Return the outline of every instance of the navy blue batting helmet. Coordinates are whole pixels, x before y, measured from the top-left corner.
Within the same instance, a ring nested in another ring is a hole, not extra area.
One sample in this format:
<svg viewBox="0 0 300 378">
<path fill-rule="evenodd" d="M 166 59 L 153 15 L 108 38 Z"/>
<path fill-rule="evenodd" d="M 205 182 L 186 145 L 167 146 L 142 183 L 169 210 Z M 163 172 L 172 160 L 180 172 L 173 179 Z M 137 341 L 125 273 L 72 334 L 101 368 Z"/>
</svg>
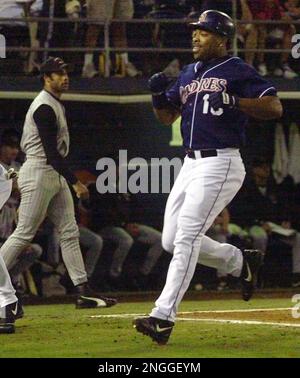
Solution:
<svg viewBox="0 0 300 378">
<path fill-rule="evenodd" d="M 201 14 L 197 22 L 189 23 L 196 29 L 201 29 L 212 32 L 225 37 L 232 38 L 235 33 L 235 27 L 232 18 L 225 13 L 215 10 L 207 10 Z"/>
</svg>

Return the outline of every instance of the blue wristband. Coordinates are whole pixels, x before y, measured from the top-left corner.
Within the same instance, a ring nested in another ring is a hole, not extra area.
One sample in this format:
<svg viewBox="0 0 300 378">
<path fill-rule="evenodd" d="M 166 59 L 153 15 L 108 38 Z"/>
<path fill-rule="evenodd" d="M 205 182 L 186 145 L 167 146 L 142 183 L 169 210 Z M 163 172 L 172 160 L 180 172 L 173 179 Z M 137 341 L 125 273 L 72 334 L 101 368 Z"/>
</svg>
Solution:
<svg viewBox="0 0 300 378">
<path fill-rule="evenodd" d="M 152 95 L 152 103 L 154 108 L 158 109 L 162 109 L 167 107 L 169 103 L 167 98 L 165 92 L 164 93 L 157 95 Z"/>
</svg>

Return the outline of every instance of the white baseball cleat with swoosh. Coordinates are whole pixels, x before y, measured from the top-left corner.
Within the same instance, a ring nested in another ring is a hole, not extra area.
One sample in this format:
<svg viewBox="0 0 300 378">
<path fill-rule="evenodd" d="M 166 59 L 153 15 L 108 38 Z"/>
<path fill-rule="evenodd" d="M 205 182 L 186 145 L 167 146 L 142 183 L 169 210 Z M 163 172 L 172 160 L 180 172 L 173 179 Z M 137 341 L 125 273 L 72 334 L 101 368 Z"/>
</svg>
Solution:
<svg viewBox="0 0 300 378">
<path fill-rule="evenodd" d="M 18 302 L 12 302 L 14 303 L 5 306 L 3 315 L 1 315 L 5 317 L 0 318 L 0 334 L 10 334 L 15 333 L 15 327 L 14 325 L 17 313 L 18 313 Z"/>
<path fill-rule="evenodd" d="M 12 314 L 15 316 L 17 315 L 18 309 L 18 302 L 15 302 L 15 308 L 13 309 L 11 309 Z"/>
<path fill-rule="evenodd" d="M 78 295 L 76 301 L 76 309 L 98 308 L 110 307 L 116 305 L 117 303 L 117 299 L 115 298 L 106 297 L 95 292 L 85 283 L 85 284 L 76 287 L 76 288 Z"/>
</svg>

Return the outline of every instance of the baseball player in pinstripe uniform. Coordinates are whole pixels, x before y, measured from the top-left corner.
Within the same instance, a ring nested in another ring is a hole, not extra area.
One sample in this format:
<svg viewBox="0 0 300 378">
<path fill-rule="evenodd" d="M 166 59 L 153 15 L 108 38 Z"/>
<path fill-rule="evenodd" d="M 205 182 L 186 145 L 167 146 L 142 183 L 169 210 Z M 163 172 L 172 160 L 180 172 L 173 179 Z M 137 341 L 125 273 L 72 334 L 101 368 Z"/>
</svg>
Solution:
<svg viewBox="0 0 300 378">
<path fill-rule="evenodd" d="M 66 159 L 69 151 L 69 135 L 64 106 L 60 100 L 61 94 L 69 89 L 69 79 L 67 71 L 67 66 L 62 59 L 50 57 L 41 67 L 41 72 L 44 83 L 44 88 L 33 101 L 26 115 L 21 142 L 21 147 L 26 156 L 26 160 L 20 170 L 18 183 L 21 195 L 21 200 L 19 210 L 19 219 L 16 229 L 6 242 L 2 246 L 0 252 L 9 271 L 11 269 L 21 251 L 30 243 L 44 219 L 47 215 L 54 224 L 59 234 L 62 256 L 70 277 L 77 290 L 76 308 L 108 307 L 116 304 L 116 300 L 98 295 L 92 292 L 87 283 L 87 276 L 79 244 L 79 236 L 78 227 L 75 220 L 73 201 L 68 183 L 72 186 L 78 198 L 87 199 L 89 194 L 88 190 L 74 175 L 68 167 Z"/>
<path fill-rule="evenodd" d="M 227 52 L 227 42 L 235 33 L 233 20 L 226 14 L 213 10 L 208 10 L 201 15 L 198 22 L 192 24 L 194 29 L 192 38 L 193 52 L 196 62 L 184 67 L 177 81 L 170 87 L 167 77 L 162 73 L 155 74 L 148 82 L 153 95 L 153 105 L 156 116 L 165 125 L 171 124 L 182 115 L 181 129 L 186 155 L 184 163 L 170 194 L 166 205 L 162 241 L 164 248 L 174 254 L 169 267 L 166 284 L 149 317 L 135 319 L 134 325 L 138 331 L 149 336 L 159 344 L 166 344 L 173 328 L 177 310 L 193 276 L 197 262 L 215 268 L 219 271 L 240 278 L 243 299 L 248 301 L 254 293 L 254 278 L 262 260 L 262 252 L 255 250 L 242 251 L 229 244 L 216 242 L 205 235 L 219 213 L 229 204 L 241 187 L 245 176 L 245 169 L 239 150 L 245 139 L 245 126 L 249 116 L 264 120 L 280 118 L 282 114 L 282 106 L 273 85 L 259 76 L 253 67 L 246 64 L 238 57 L 230 57 Z"/>
<path fill-rule="evenodd" d="M 14 322 L 18 312 L 18 301 L 15 295 L 15 291 L 12 285 L 9 274 L 6 267 L 2 257 L 0 254 L 0 334 L 6 334 L 15 332 Z M 12 178 L 15 178 L 14 170 L 12 169 L 8 171 L 0 164 L 0 211 L 3 206 L 10 196 L 12 188 Z"/>
</svg>

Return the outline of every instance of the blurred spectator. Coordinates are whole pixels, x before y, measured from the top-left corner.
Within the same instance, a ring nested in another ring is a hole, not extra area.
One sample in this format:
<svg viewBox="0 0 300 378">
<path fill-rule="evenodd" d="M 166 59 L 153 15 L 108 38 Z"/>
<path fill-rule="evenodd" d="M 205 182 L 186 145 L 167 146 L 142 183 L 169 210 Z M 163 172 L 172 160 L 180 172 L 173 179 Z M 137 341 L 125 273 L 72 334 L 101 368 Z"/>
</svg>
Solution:
<svg viewBox="0 0 300 378">
<path fill-rule="evenodd" d="M 76 20 L 80 17 L 81 9 L 81 1 L 79 0 L 66 0 L 65 5 L 65 11 L 67 16 L 71 19 Z"/>
<path fill-rule="evenodd" d="M 61 257 L 59 241 L 59 235 L 52 222 L 47 218 L 41 226 L 35 239 L 39 241 L 44 241 L 45 249 L 47 253 L 46 259 L 46 268 L 51 275 L 60 275 L 59 282 L 57 279 L 57 284 L 62 285 L 68 294 L 75 293 L 74 286 L 65 268 L 61 263 Z M 88 227 L 84 226 L 80 223 L 80 217 L 78 209 L 78 206 L 75 206 L 75 212 L 78 224 L 79 232 L 79 240 L 86 270 L 89 281 L 91 280 L 103 247 L 103 241 L 101 236 L 91 231 Z M 42 267 L 45 267 L 44 263 Z M 41 291 L 43 291 L 44 287 Z"/>
<path fill-rule="evenodd" d="M 90 185 L 90 203 L 92 214 L 92 220 L 93 226 L 104 239 L 112 241 L 117 246 L 112 257 L 112 263 L 109 272 L 110 281 L 119 285 L 124 263 L 129 252 L 135 241 L 140 242 L 149 246 L 149 248 L 141 266 L 140 265 L 138 275 L 135 279 L 141 288 L 147 286 L 148 277 L 163 251 L 161 244 L 161 232 L 151 227 L 136 222 L 139 217 L 138 211 L 139 207 L 133 194 L 125 193 L 118 193 L 114 194 L 110 193 L 102 194 L 98 193 L 95 185 Z"/>
<path fill-rule="evenodd" d="M 13 168 L 19 172 L 20 167 L 20 163 L 16 161 L 20 151 L 19 143 L 20 139 L 18 132 L 14 129 L 8 128 L 3 130 L 0 141 L 0 149 L 1 163 L 6 169 Z"/>
<path fill-rule="evenodd" d="M 206 235 L 212 239 L 220 243 L 228 243 L 232 244 L 241 249 L 252 248 L 252 243 L 249 236 L 247 231 L 238 226 L 237 224 L 231 223 L 231 216 L 228 208 L 225 208 L 219 215 L 215 220 L 211 228 L 207 231 Z M 219 270 L 217 273 L 218 281 L 218 290 L 224 290 L 228 288 L 235 288 L 238 282 L 232 277 L 228 277 L 225 273 Z"/>
<path fill-rule="evenodd" d="M 239 24 L 237 27 L 237 35 L 239 40 L 244 46 L 245 49 L 255 49 L 257 42 L 257 34 L 256 29 L 254 25 L 250 23 L 253 19 L 252 14 L 248 5 L 247 0 L 240 0 L 238 4 L 240 7 L 240 18 L 238 13 L 238 20 L 249 22 L 249 24 Z M 254 61 L 254 54 L 251 52 L 245 52 L 245 60 L 247 64 L 253 65 Z"/>
<path fill-rule="evenodd" d="M 153 46 L 157 48 L 179 48 L 190 47 L 190 40 L 187 25 L 182 23 L 177 23 L 163 24 L 157 23 L 153 25 L 152 36 Z M 157 0 L 152 11 L 148 13 L 147 17 L 154 19 L 182 19 L 187 16 L 186 7 L 180 2 L 176 2 L 169 0 Z M 156 57 L 155 61 L 160 67 L 161 70 L 161 66 L 166 66 L 164 71 L 167 76 L 176 77 L 180 74 L 180 63 L 179 59 L 174 57 L 174 54 L 166 54 L 162 55 L 160 54 Z"/>
<path fill-rule="evenodd" d="M 17 0 L 17 3 L 20 3 L 23 7 L 25 17 L 37 17 L 40 15 L 43 5 L 43 0 Z M 41 47 L 37 38 L 38 26 L 38 22 L 27 22 L 28 27 L 30 39 L 30 48 L 36 48 Z M 28 74 L 37 73 L 39 65 L 38 64 L 38 52 L 30 52 L 27 64 L 24 71 Z"/>
<path fill-rule="evenodd" d="M 225 208 L 219 215 L 215 220 L 213 224 L 210 228 L 206 234 L 206 235 L 214 240 L 218 241 L 220 243 L 225 243 L 227 240 L 229 233 L 229 225 L 230 217 L 229 212 L 227 208 Z"/>
<path fill-rule="evenodd" d="M 102 250 L 103 246 L 103 240 L 101 236 L 95 233 L 88 228 L 80 224 L 80 221 L 78 221 L 79 235 L 79 241 L 82 248 L 82 252 L 88 279 L 91 283 L 91 278 L 94 272 Z M 74 292 L 74 286 L 67 272 L 61 277 L 60 284 L 64 286 L 69 293 Z M 50 240 L 51 246 L 55 245 L 57 247 L 55 249 L 59 251 L 59 236 L 57 231 L 53 228 L 53 234 Z M 56 263 L 59 264 L 60 260 L 60 255 L 57 255 Z M 75 206 L 75 211 L 78 210 Z"/>
<path fill-rule="evenodd" d="M 212 9 L 218 10 L 226 13 L 230 15 L 231 17 L 233 14 L 233 9 L 232 0 L 201 0 L 203 1 L 199 2 L 201 9 L 201 13 L 207 10 Z M 239 3 L 239 1 L 236 2 Z"/>
<path fill-rule="evenodd" d="M 273 25 L 256 25 L 255 27 L 257 34 L 256 40 L 257 40 L 257 49 L 265 49 L 268 36 L 279 40 L 280 46 L 283 49 L 291 51 L 292 45 L 292 37 L 296 31 L 295 26 L 288 23 L 285 25 L 281 25 L 277 27 Z M 253 20 L 283 20 L 290 21 L 291 19 L 288 15 L 284 13 L 283 9 L 280 4 L 279 0 L 248 0 L 248 4 L 253 16 Z M 297 75 L 289 66 L 288 61 L 290 53 L 289 52 L 281 53 L 280 62 L 280 67 L 277 67 L 274 71 L 274 76 L 283 76 L 284 78 L 291 79 L 297 77 Z M 262 77 L 268 75 L 268 69 L 265 60 L 265 53 L 261 52 L 257 53 L 258 71 Z"/>
<path fill-rule="evenodd" d="M 101 236 L 94 232 L 90 228 L 90 212 L 89 210 L 90 206 L 89 201 L 85 201 L 79 200 L 73 195 L 75 206 L 75 214 L 79 229 L 80 235 L 79 239 L 80 243 L 83 248 L 83 252 L 84 260 L 88 277 L 91 278 L 93 274 L 103 248 L 103 240 Z M 89 172 L 85 170 L 76 171 L 76 177 L 83 183 L 88 187 L 96 182 L 96 177 Z"/>
<path fill-rule="evenodd" d="M 41 46 L 45 48 L 51 48 L 58 47 L 60 48 L 68 46 L 75 46 L 78 44 L 76 38 L 78 30 L 77 20 L 81 11 L 81 4 L 79 0 L 43 0 L 43 7 L 41 13 L 41 17 L 56 18 L 64 18 L 68 17 L 72 22 L 55 22 L 51 20 L 48 22 L 40 22 L 38 28 L 38 34 Z M 65 59 L 75 63 L 72 53 L 72 58 L 61 52 L 60 51 L 57 55 L 61 56 Z M 55 56 L 56 53 L 52 51 L 51 53 L 45 52 L 42 54 L 41 61 L 45 61 L 49 55 Z"/>
<path fill-rule="evenodd" d="M 87 0 L 87 17 L 94 20 L 88 26 L 86 37 L 86 47 L 96 48 L 101 27 L 97 22 L 102 22 L 108 19 L 117 18 L 115 19 L 127 20 L 133 18 L 134 10 L 133 0 Z M 128 59 L 128 53 L 124 52 L 115 54 L 115 66 L 114 73 L 120 77 L 129 76 L 133 77 L 139 75 L 138 71 Z M 113 23 L 110 28 L 114 47 L 121 48 L 127 48 L 126 24 L 121 22 L 122 23 Z M 84 64 L 82 72 L 82 76 L 86 78 L 92 78 L 98 74 L 93 61 L 94 57 L 93 53 L 86 53 L 84 60 Z M 102 54 L 99 58 L 99 66 L 102 68 L 100 74 L 105 75 L 105 60 L 109 58 Z"/>
<path fill-rule="evenodd" d="M 23 47 L 36 46 L 31 44 L 31 34 L 32 26 L 30 22 L 28 25 L 26 21 L 18 20 L 20 21 L 0 21 L 0 33 L 5 36 L 7 46 L 14 47 Z M 0 17 L 15 18 L 24 18 L 25 16 L 34 15 L 42 8 L 42 0 L 2 0 L 0 3 Z M 16 67 L 19 71 L 20 67 L 20 57 L 22 58 L 24 67 L 22 67 L 22 72 L 29 72 L 29 62 L 24 58 L 30 57 L 30 54 L 24 53 L 13 52 L 6 55 L 8 59 L 18 59 L 18 68 L 14 65 L 10 63 L 6 67 L 9 72 L 15 71 Z"/>
<path fill-rule="evenodd" d="M 220 243 L 225 243 L 228 241 L 229 233 L 229 226 L 230 216 L 229 212 L 227 208 L 225 208 L 218 216 L 215 220 L 213 224 L 207 232 L 206 235 L 207 236 L 214 240 L 218 241 Z M 227 286 L 227 275 L 222 272 L 218 271 L 217 273 L 218 279 L 218 290 L 223 290 L 228 287 Z"/>
<path fill-rule="evenodd" d="M 300 233 L 291 228 L 289 205 L 285 193 L 280 193 L 271 175 L 271 168 L 269 163 L 263 158 L 258 158 L 253 161 L 251 173 L 251 177 L 246 183 L 230 207 L 232 216 L 237 224 L 247 229 L 253 241 L 253 247 L 266 252 L 269 242 L 279 237 L 280 241 L 292 247 L 293 263 L 293 280 L 292 285 L 296 287 L 300 286 Z"/>
<path fill-rule="evenodd" d="M 282 3 L 283 6 L 287 16 L 291 18 L 296 20 L 300 18 L 300 0 L 283 0 Z"/>
</svg>

